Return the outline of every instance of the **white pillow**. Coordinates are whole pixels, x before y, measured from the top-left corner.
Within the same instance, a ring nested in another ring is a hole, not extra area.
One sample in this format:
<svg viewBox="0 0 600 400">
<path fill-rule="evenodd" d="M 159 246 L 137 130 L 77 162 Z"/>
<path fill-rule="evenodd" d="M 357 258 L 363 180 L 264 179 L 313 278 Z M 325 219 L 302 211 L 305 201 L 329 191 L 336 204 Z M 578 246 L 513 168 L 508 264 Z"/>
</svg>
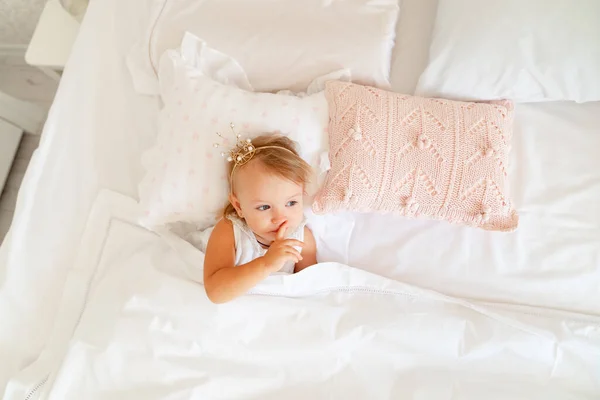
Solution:
<svg viewBox="0 0 600 400">
<path fill-rule="evenodd" d="M 455 0 L 451 1 L 440 1 L 435 25 L 428 66 L 420 78 L 416 93 L 423 96 L 445 97 L 463 100 L 485 100 L 506 98 L 521 102 L 568 100 L 580 102 L 600 100 L 600 0 L 506 0 L 500 1 Z"/>
<path fill-rule="evenodd" d="M 158 90 L 156 72 L 158 60 L 164 51 L 178 47 L 185 32 L 188 31 L 204 40 L 212 47 L 233 57 L 241 64 L 256 91 L 274 91 L 285 89 L 304 91 L 315 77 L 344 68 L 350 69 L 354 80 L 361 83 L 389 88 L 389 73 L 398 9 L 398 0 L 351 0 L 328 2 L 320 0 L 236 0 L 170 1 L 156 1 L 146 37 L 130 53 L 127 61 L 137 90 L 142 93 L 156 94 Z"/>
<path fill-rule="evenodd" d="M 213 144 L 220 141 L 216 131 L 235 142 L 229 123 L 234 123 L 244 138 L 268 132 L 279 131 L 298 143 L 300 155 L 318 171 L 321 155 L 328 149 L 328 137 L 326 133 L 328 118 L 328 106 L 323 91 L 310 96 L 301 97 L 279 94 L 255 93 L 218 82 L 203 74 L 186 60 L 179 51 L 171 50 L 162 57 L 159 71 L 160 91 L 164 104 L 159 116 L 159 131 L 156 145 L 144 154 L 142 162 L 147 172 L 139 186 L 140 204 L 145 213 L 142 224 L 152 229 L 165 224 L 182 221 L 195 223 L 200 229 L 214 223 L 226 201 L 228 192 L 227 186 L 226 161 L 219 155 L 223 148 L 214 148 Z M 233 82 L 244 82 L 243 71 L 229 68 L 229 79 Z"/>
</svg>

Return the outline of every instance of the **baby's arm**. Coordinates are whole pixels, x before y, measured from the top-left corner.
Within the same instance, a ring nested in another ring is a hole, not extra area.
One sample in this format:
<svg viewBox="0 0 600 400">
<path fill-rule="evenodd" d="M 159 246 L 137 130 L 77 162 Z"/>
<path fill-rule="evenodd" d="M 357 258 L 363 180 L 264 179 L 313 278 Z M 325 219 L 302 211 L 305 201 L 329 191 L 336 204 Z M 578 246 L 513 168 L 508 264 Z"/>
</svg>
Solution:
<svg viewBox="0 0 600 400">
<path fill-rule="evenodd" d="M 317 263 L 316 254 L 316 242 L 311 230 L 307 226 L 304 229 L 304 245 L 301 254 L 303 258 L 295 265 L 294 273 L 298 272 L 304 269 Z"/>
<path fill-rule="evenodd" d="M 233 227 L 230 221 L 222 219 L 215 227 L 209 239 L 207 247 L 204 265 L 204 284 L 208 298 L 215 303 L 224 303 L 244 294 L 265 278 L 271 273 L 280 270 L 284 263 L 290 261 L 297 263 L 303 258 L 294 246 L 303 247 L 304 243 L 291 239 L 285 239 L 284 235 L 287 228 L 285 223 L 277 233 L 277 239 L 273 242 L 265 255 L 243 265 L 235 266 L 235 243 Z"/>
<path fill-rule="evenodd" d="M 208 241 L 204 265 L 204 284 L 208 298 L 215 303 L 224 303 L 242 295 L 268 276 L 270 272 L 262 262 L 260 258 L 243 265 L 235 267 L 235 245 L 233 227 L 230 221 L 222 218 L 215 227 Z"/>
</svg>

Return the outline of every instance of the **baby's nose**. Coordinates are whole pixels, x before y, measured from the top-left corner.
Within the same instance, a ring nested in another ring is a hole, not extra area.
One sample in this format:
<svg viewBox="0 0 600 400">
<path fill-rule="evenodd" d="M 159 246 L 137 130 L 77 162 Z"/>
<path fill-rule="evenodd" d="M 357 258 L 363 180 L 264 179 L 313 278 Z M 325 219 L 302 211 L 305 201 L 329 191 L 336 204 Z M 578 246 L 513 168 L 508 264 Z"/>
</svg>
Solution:
<svg viewBox="0 0 600 400">
<path fill-rule="evenodd" d="M 284 215 L 278 214 L 280 215 L 275 215 L 272 219 L 272 223 L 275 225 L 280 225 L 287 221 L 287 219 L 285 215 Z"/>
</svg>

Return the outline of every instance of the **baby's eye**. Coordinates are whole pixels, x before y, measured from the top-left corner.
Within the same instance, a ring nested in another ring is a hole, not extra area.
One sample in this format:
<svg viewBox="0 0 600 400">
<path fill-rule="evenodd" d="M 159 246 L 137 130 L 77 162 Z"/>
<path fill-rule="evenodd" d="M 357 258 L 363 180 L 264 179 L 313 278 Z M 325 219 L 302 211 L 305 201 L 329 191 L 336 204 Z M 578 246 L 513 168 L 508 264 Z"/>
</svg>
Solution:
<svg viewBox="0 0 600 400">
<path fill-rule="evenodd" d="M 288 207 L 292 207 L 298 204 L 298 201 L 290 201 L 285 205 Z"/>
<path fill-rule="evenodd" d="M 271 208 L 269 207 L 271 206 L 266 205 L 262 205 L 256 208 L 256 209 L 260 211 L 265 211 Z"/>
</svg>

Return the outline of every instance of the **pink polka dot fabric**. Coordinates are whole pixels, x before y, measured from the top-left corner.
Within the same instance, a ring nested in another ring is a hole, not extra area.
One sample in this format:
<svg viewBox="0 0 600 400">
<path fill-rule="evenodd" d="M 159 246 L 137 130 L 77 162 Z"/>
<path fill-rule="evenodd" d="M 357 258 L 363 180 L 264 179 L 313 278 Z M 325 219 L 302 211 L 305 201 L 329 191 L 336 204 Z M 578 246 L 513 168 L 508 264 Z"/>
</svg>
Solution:
<svg viewBox="0 0 600 400">
<path fill-rule="evenodd" d="M 330 115 L 329 130 L 331 167 L 322 188 L 315 198 L 312 209 L 317 213 L 349 211 L 391 213 L 413 218 L 432 218 L 497 231 L 512 231 L 518 226 L 518 216 L 508 195 L 507 161 L 512 133 L 513 107 L 511 102 L 474 103 L 414 97 L 345 82 L 334 81 L 327 84 L 326 91 Z"/>
</svg>

